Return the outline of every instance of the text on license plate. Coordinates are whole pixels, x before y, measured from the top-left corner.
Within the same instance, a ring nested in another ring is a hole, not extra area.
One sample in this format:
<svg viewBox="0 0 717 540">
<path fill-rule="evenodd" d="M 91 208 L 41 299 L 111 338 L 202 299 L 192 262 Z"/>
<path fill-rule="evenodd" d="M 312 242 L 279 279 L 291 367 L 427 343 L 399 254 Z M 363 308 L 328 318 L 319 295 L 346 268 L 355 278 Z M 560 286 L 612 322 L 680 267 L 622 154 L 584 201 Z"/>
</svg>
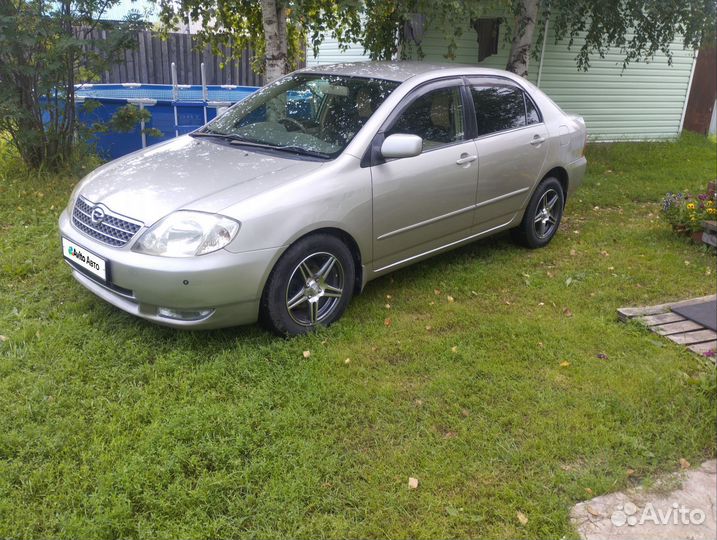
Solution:
<svg viewBox="0 0 717 540">
<path fill-rule="evenodd" d="M 106 265 L 106 261 L 102 258 L 90 252 L 86 249 L 65 238 L 62 238 L 63 250 L 64 257 L 78 266 L 90 272 L 105 281 L 107 280 Z"/>
</svg>

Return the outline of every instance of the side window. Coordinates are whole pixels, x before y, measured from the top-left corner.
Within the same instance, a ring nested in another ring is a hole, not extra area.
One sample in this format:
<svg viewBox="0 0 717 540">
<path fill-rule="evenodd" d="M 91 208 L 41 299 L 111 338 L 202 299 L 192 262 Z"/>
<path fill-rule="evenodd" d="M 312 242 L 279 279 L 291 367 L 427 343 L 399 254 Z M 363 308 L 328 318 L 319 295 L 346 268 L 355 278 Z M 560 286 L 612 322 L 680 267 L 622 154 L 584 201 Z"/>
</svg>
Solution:
<svg viewBox="0 0 717 540">
<path fill-rule="evenodd" d="M 415 99 L 401 114 L 396 120 L 391 128 L 386 132 L 386 136 L 399 133 L 412 134 L 422 137 L 424 151 L 465 139 L 465 135 L 463 109 L 461 97 L 460 87 L 451 87 L 438 89 L 427 93 Z"/>
<path fill-rule="evenodd" d="M 526 126 L 526 105 L 522 90 L 508 86 L 486 85 L 484 86 L 471 86 L 471 93 L 473 97 L 476 117 L 477 131 L 477 136 L 480 136 L 501 131 Z"/>
<path fill-rule="evenodd" d="M 529 125 L 538 123 L 542 122 L 540 114 L 531 98 L 526 94 L 524 94 L 526 108 L 527 124 Z"/>
</svg>

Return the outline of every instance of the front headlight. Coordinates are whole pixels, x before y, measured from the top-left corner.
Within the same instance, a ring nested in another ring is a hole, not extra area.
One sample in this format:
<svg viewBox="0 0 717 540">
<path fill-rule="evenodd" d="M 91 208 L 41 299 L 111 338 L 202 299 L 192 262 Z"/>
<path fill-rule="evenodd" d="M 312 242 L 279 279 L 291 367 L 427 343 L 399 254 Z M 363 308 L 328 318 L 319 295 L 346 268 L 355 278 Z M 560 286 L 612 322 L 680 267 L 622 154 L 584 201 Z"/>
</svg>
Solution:
<svg viewBox="0 0 717 540">
<path fill-rule="evenodd" d="M 69 199 L 68 204 L 68 208 L 71 215 L 74 208 L 75 203 L 79 195 L 80 189 L 84 182 L 81 179 L 74 187 Z"/>
<path fill-rule="evenodd" d="M 162 219 L 143 234 L 132 249 L 142 253 L 170 257 L 187 257 L 206 254 L 221 249 L 234 239 L 240 228 L 239 222 L 224 216 L 200 212 L 183 210 L 175 212 Z"/>
</svg>

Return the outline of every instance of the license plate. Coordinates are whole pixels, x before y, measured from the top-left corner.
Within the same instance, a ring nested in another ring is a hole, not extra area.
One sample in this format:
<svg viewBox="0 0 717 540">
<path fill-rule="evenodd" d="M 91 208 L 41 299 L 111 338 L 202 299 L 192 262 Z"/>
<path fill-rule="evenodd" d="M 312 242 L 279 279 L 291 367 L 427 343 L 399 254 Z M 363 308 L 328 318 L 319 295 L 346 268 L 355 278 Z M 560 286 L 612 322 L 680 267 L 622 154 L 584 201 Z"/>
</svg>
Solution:
<svg viewBox="0 0 717 540">
<path fill-rule="evenodd" d="M 107 264 L 106 260 L 102 258 L 73 242 L 63 237 L 62 241 L 64 257 L 73 264 L 93 274 L 102 280 L 107 282 Z"/>
</svg>

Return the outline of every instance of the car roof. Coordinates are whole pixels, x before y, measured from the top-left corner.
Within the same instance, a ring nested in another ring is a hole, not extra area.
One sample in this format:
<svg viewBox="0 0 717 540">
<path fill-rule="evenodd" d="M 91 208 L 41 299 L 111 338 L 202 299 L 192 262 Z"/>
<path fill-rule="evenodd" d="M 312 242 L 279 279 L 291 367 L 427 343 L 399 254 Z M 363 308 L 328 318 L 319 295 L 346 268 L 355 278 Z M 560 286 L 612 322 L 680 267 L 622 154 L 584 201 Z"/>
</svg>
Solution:
<svg viewBox="0 0 717 540">
<path fill-rule="evenodd" d="M 368 77 L 403 82 L 415 76 L 426 74 L 430 72 L 441 72 L 440 75 L 506 75 L 506 71 L 478 67 L 470 64 L 442 63 L 436 63 L 417 61 L 372 61 L 368 62 L 354 62 L 315 66 L 299 70 L 304 73 L 314 73 Z"/>
</svg>

